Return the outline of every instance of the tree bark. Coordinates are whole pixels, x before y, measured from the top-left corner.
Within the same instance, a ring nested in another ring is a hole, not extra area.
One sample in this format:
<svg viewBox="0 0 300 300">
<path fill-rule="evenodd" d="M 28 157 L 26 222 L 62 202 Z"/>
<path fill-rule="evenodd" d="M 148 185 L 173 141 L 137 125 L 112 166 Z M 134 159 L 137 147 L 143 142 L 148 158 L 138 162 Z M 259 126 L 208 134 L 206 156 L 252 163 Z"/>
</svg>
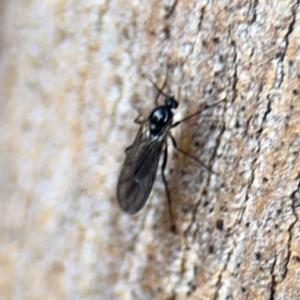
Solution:
<svg viewBox="0 0 300 300">
<path fill-rule="evenodd" d="M 29 1 L 14 0 L 1 3 L 1 23 L 0 167 L 0 214 L 0 299 L 296 299 L 300 299 L 300 238 L 299 227 L 300 183 L 299 66 L 300 44 L 299 1 L 182 1 Z M 166 176 L 172 202 L 172 218 L 177 230 L 175 234 L 170 231 L 167 199 L 159 167 L 151 195 L 139 214 L 131 216 L 121 213 L 116 200 L 116 182 L 125 157 L 124 149 L 133 143 L 138 127 L 132 121 L 139 115 L 146 118 L 154 108 L 156 92 L 149 80 L 161 87 L 166 80 L 164 92 L 175 96 L 179 103 L 174 122 L 223 99 L 220 104 L 199 114 L 172 130 L 178 146 L 199 159 L 207 168 L 178 152 L 169 143 Z"/>
</svg>

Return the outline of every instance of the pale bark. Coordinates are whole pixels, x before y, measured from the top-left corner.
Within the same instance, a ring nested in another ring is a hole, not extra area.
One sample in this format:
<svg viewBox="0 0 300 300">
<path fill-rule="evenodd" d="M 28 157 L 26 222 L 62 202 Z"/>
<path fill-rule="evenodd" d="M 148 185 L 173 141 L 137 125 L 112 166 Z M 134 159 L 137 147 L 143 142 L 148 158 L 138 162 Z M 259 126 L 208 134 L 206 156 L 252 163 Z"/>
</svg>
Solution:
<svg viewBox="0 0 300 300">
<path fill-rule="evenodd" d="M 300 133 L 299 114 L 300 42 L 299 1 L 139 1 L 28 1 L 14 0 L 1 3 L 1 45 L 0 178 L 0 299 L 300 299 L 300 234 L 299 230 L 300 178 Z M 159 170 L 150 199 L 141 212 L 133 217 L 123 214 L 117 205 L 115 187 L 125 155 L 124 149 L 131 144 L 138 129 L 133 120 L 141 113 L 145 118 L 154 107 L 155 92 L 149 78 L 161 86 L 168 74 L 165 92 L 174 95 L 181 103 L 174 118 L 178 120 L 200 109 L 203 105 L 225 100 L 222 104 L 185 123 L 172 132 L 179 146 L 203 161 L 212 171 L 206 169 L 169 147 L 169 159 L 166 174 L 172 199 L 172 208 L 178 234 L 170 232 L 166 196 Z"/>
</svg>

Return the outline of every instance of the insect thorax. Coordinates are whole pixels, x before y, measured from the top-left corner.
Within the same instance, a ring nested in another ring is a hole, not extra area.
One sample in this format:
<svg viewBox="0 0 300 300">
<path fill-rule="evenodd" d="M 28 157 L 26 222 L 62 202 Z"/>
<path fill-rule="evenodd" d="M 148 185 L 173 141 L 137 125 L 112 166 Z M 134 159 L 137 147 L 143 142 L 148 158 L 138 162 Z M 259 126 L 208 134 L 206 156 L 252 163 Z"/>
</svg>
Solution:
<svg viewBox="0 0 300 300">
<path fill-rule="evenodd" d="M 167 125 L 172 124 L 173 114 L 170 108 L 165 106 L 162 106 L 157 108 L 150 114 L 149 120 L 150 134 L 155 136 L 160 134 L 166 130 Z"/>
</svg>

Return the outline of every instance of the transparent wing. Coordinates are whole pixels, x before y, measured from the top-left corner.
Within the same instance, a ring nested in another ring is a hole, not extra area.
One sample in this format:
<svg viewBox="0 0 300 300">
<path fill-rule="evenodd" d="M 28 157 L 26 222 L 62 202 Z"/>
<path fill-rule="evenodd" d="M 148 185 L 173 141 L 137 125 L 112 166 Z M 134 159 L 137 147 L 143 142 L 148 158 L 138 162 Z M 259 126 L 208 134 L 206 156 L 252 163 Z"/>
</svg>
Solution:
<svg viewBox="0 0 300 300">
<path fill-rule="evenodd" d="M 151 191 L 155 178 L 159 160 L 162 149 L 164 145 L 165 139 L 158 139 L 150 140 L 145 130 L 146 124 L 144 124 L 140 129 L 138 134 L 133 144 L 126 151 L 126 158 L 118 181 L 117 190 L 117 197 L 119 205 L 122 210 L 130 214 L 136 213 L 143 207 L 147 200 Z"/>
</svg>

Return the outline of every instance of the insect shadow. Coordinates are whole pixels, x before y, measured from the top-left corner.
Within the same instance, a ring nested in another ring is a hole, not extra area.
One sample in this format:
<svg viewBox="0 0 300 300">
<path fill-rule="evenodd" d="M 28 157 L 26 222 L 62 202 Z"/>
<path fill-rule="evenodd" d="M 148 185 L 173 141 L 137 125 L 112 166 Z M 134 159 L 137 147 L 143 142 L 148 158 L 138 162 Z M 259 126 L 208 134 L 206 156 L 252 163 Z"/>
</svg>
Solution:
<svg viewBox="0 0 300 300">
<path fill-rule="evenodd" d="M 169 215 L 171 224 L 171 230 L 176 231 L 172 216 L 171 199 L 166 177 L 164 173 L 166 166 L 168 157 L 167 138 L 170 138 L 172 144 L 176 150 L 192 159 L 204 167 L 208 169 L 199 159 L 178 147 L 176 141 L 169 131 L 191 118 L 201 113 L 205 110 L 219 105 L 224 99 L 209 106 L 205 106 L 200 110 L 191 115 L 186 117 L 179 121 L 173 123 L 173 110 L 178 107 L 178 102 L 174 96 L 169 96 L 162 91 L 165 85 L 160 90 L 155 83 L 151 81 L 158 92 L 155 102 L 157 107 L 151 113 L 148 118 L 141 121 L 137 118 L 135 122 L 141 125 L 133 144 L 125 150 L 126 158 L 117 183 L 117 200 L 120 207 L 123 211 L 129 214 L 134 214 L 140 211 L 147 201 L 153 185 L 157 171 L 159 160 L 162 153 L 163 159 L 161 167 L 161 173 L 165 188 L 168 202 Z M 164 105 L 158 106 L 157 100 L 160 95 L 165 96 Z"/>
</svg>

